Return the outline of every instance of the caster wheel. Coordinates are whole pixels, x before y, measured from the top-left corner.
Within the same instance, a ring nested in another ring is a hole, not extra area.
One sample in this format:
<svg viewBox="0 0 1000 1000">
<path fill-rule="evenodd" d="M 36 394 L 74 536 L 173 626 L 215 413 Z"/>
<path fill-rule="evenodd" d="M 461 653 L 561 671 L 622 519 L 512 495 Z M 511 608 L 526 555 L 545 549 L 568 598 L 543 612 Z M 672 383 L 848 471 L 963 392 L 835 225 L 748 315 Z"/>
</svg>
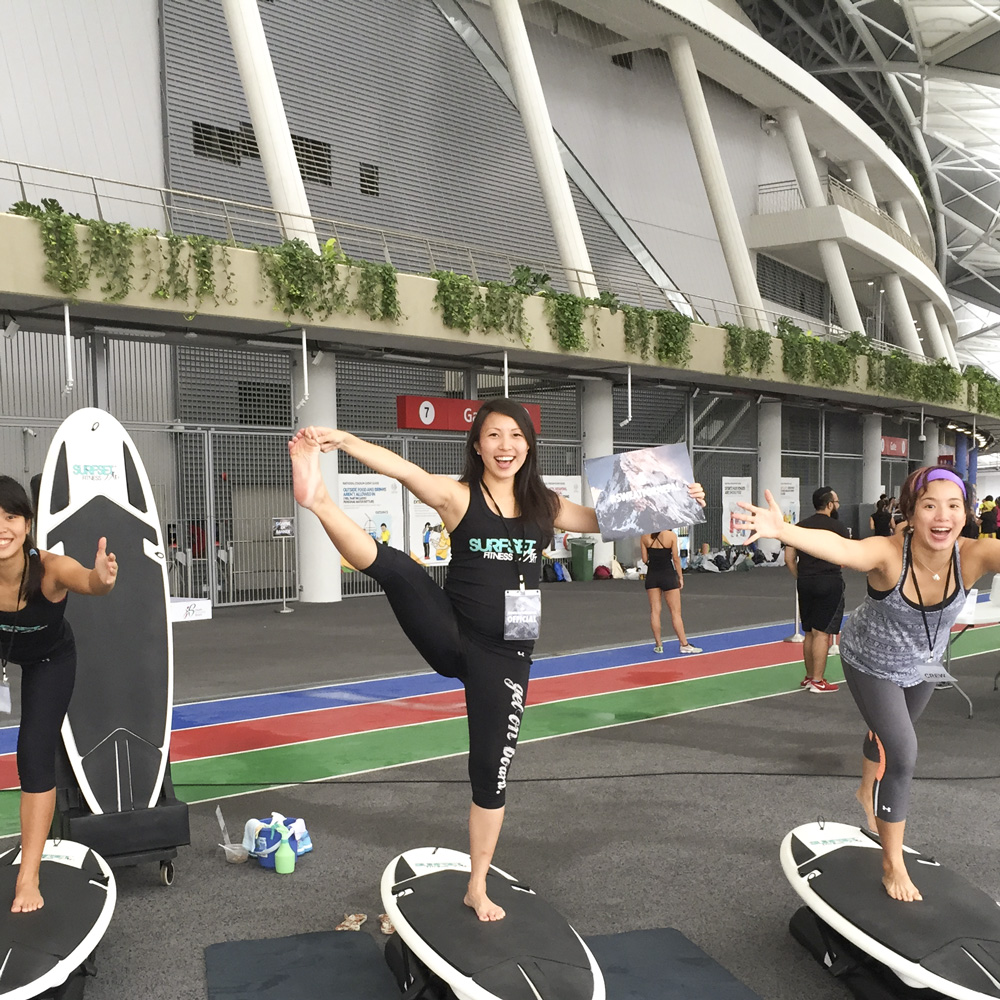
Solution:
<svg viewBox="0 0 1000 1000">
<path fill-rule="evenodd" d="M 162 885 L 167 886 L 172 885 L 174 878 L 174 865 L 172 861 L 164 861 L 160 863 L 160 881 Z"/>
</svg>

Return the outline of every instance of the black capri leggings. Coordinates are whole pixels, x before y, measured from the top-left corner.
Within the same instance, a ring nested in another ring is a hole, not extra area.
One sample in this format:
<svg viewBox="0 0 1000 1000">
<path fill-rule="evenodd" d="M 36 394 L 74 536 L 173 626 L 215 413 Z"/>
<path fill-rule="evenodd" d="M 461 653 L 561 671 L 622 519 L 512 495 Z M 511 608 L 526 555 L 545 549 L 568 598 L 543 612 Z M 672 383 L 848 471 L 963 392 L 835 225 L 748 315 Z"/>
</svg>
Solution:
<svg viewBox="0 0 1000 1000">
<path fill-rule="evenodd" d="M 914 725 L 933 694 L 934 683 L 926 682 L 904 688 L 890 681 L 861 672 L 842 661 L 846 682 L 869 729 L 863 748 L 863 754 L 868 760 L 880 764 L 874 787 L 873 805 L 876 818 L 888 822 L 901 822 L 906 819 L 911 785 L 917 757 L 917 742 Z"/>
<path fill-rule="evenodd" d="M 60 738 L 61 725 L 69 704 L 75 682 L 76 652 L 74 645 L 46 660 L 22 664 L 21 713 L 16 755 L 18 773 L 22 792 L 39 793 L 52 790 L 56 786 L 55 761 Z"/>
<path fill-rule="evenodd" d="M 525 704 L 531 661 L 530 656 L 516 650 L 501 650 L 476 641 L 462 631 L 455 611 L 446 593 L 432 580 L 423 568 L 400 550 L 380 544 L 374 562 L 364 572 L 381 585 L 401 627 L 425 661 L 438 673 L 461 680 L 464 685 L 469 734 L 469 773 L 474 804 L 489 809 L 504 807 L 506 782 L 516 747 Z"/>
</svg>

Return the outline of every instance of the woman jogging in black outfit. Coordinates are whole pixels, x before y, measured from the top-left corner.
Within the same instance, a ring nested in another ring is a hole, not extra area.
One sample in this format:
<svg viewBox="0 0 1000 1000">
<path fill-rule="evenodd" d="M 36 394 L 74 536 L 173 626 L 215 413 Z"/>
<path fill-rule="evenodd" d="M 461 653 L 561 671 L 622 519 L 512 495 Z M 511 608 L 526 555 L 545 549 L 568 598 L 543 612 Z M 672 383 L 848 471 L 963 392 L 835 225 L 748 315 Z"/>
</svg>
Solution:
<svg viewBox="0 0 1000 1000">
<path fill-rule="evenodd" d="M 677 536 L 673 531 L 665 530 L 657 533 L 643 535 L 641 539 L 641 556 L 646 565 L 645 587 L 650 606 L 650 622 L 655 644 L 653 652 L 662 653 L 661 612 L 663 601 L 667 604 L 674 630 L 678 637 L 682 654 L 700 653 L 702 649 L 689 643 L 681 615 L 681 599 L 680 592 L 684 584 Z"/>
<path fill-rule="evenodd" d="M 877 829 L 882 850 L 882 883 L 890 897 L 904 902 L 923 899 L 904 866 L 903 837 L 918 744 L 913 725 L 928 703 L 941 672 L 951 629 L 964 605 L 966 593 L 984 573 L 1000 571 L 1000 547 L 989 541 L 961 537 L 970 507 L 964 482 L 948 467 L 923 467 L 910 474 L 900 492 L 900 506 L 906 528 L 892 537 L 876 536 L 854 541 L 826 531 L 813 531 L 786 524 L 769 490 L 765 492 L 768 509 L 740 502 L 749 513 L 740 517 L 753 531 L 750 543 L 760 537 L 776 538 L 821 559 L 867 573 L 868 587 L 865 602 L 851 614 L 841 634 L 841 655 L 846 681 L 869 730 L 863 744 L 862 779 L 855 796 L 864 809 L 870 829 Z"/>
<path fill-rule="evenodd" d="M 77 652 L 72 632 L 63 617 L 68 593 L 105 596 L 114 586 L 118 568 L 114 554 L 106 552 L 106 538 L 99 539 L 94 569 L 88 569 L 70 557 L 36 550 L 31 534 L 33 511 L 24 489 L 9 476 L 0 476 L 0 660 L 5 684 L 7 662 L 19 663 L 22 669 L 21 714 L 16 756 L 20 785 L 21 862 L 11 911 L 20 912 L 34 911 L 44 906 L 39 884 L 39 867 L 55 808 L 55 762 L 61 725 L 73 690 Z"/>
<path fill-rule="evenodd" d="M 482 404 L 469 431 L 462 480 L 431 474 L 389 451 L 341 430 L 310 428 L 299 431 L 289 444 L 296 502 L 316 514 L 334 545 L 348 562 L 380 583 L 400 624 L 420 655 L 441 675 L 459 678 L 465 687 L 470 742 L 469 771 L 473 797 L 469 817 L 471 872 L 464 901 L 484 921 L 501 920 L 506 913 L 486 895 L 486 877 L 503 823 L 506 785 L 523 714 L 540 602 L 538 591 L 541 549 L 552 539 L 554 525 L 569 531 L 595 532 L 599 529 L 593 509 L 575 504 L 547 489 L 539 476 L 534 429 L 523 405 L 501 397 Z M 381 474 L 395 478 L 438 513 L 451 538 L 452 558 L 445 587 L 442 591 L 419 564 L 397 549 L 377 544 L 332 502 L 321 477 L 318 454 L 338 448 Z M 689 490 L 699 500 L 704 492 L 695 484 Z"/>
</svg>

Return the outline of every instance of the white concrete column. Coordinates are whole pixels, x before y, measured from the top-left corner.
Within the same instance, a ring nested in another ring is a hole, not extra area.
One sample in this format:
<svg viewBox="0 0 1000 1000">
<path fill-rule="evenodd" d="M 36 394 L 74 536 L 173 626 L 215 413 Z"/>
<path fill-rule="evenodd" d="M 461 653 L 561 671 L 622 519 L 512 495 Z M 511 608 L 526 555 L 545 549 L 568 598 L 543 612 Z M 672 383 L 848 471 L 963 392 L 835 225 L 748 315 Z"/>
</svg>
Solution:
<svg viewBox="0 0 1000 1000">
<path fill-rule="evenodd" d="M 939 328 L 941 332 L 942 340 L 946 347 L 953 366 L 958 370 L 962 370 L 958 357 L 952 329 L 948 326 L 946 321 L 942 321 L 937 308 L 933 303 L 930 303 L 934 315 L 934 319 L 938 321 Z"/>
<path fill-rule="evenodd" d="M 792 108 L 783 108 L 776 114 L 787 146 L 805 206 L 809 208 L 825 207 L 827 201 L 798 112 Z M 839 245 L 836 241 L 822 240 L 817 242 L 817 248 L 841 325 L 848 330 L 854 330 L 864 333 L 864 326 Z"/>
<path fill-rule="evenodd" d="M 926 335 L 926 342 L 931 345 L 931 351 L 926 353 L 935 358 L 939 359 L 943 358 L 954 364 L 948 342 L 939 324 L 937 315 L 932 303 L 928 300 L 922 300 L 918 305 L 922 322 Z"/>
<path fill-rule="evenodd" d="M 779 492 L 781 484 L 782 466 L 781 431 L 782 403 L 776 400 L 762 400 L 758 405 L 758 439 L 756 504 L 766 507 L 765 490 L 770 490 L 775 499 L 779 499 Z M 780 543 L 772 539 L 762 539 L 757 543 L 759 548 L 769 556 L 780 550 Z"/>
<path fill-rule="evenodd" d="M 578 382 L 581 409 L 582 441 L 582 457 L 584 462 L 589 459 L 610 455 L 614 452 L 613 442 L 614 430 L 612 387 L 611 381 L 600 381 Z M 614 552 L 614 543 L 596 540 L 593 565 L 609 565 Z M 585 474 L 582 486 L 582 501 L 584 505 L 593 506 L 593 496 Z"/>
<path fill-rule="evenodd" d="M 319 247 L 305 191 L 258 7 L 257 0 L 221 0 L 265 175 L 273 204 L 280 216 L 286 238 L 303 240 L 318 253 Z"/>
<path fill-rule="evenodd" d="M 305 603 L 327 603 L 341 600 L 341 563 L 340 554 L 329 539 L 318 519 L 309 511 L 297 508 L 298 519 L 296 540 L 299 574 L 299 599 Z M 317 364 L 308 364 L 308 379 L 309 399 L 296 412 L 298 428 L 312 425 L 336 427 L 336 361 L 334 355 L 324 353 Z M 321 469 L 330 494 L 336 499 L 338 474 L 337 451 L 320 455 Z M 293 391 L 295 403 L 305 396 L 302 356 L 297 354 L 293 358 Z"/>
<path fill-rule="evenodd" d="M 902 284 L 900 276 L 895 273 L 890 273 L 883 276 L 883 285 L 891 314 L 899 341 L 901 346 L 918 355 L 923 356 L 924 352 Z"/>
<path fill-rule="evenodd" d="M 873 509 L 879 497 L 882 481 L 881 462 L 882 416 L 867 413 L 862 419 L 862 451 L 863 455 L 862 476 L 862 485 L 860 501 L 862 510 L 860 520 L 861 536 L 866 537 L 869 533 L 865 511 L 870 505 Z"/>
<path fill-rule="evenodd" d="M 598 294 L 591 263 L 554 133 L 518 0 L 492 0 L 492 7 L 504 56 L 531 151 L 562 263 L 570 289 L 577 294 L 595 298 Z"/>
<path fill-rule="evenodd" d="M 898 200 L 890 200 L 887 206 L 890 215 L 897 224 L 908 234 L 912 235 L 903 208 L 902 203 Z"/>
<path fill-rule="evenodd" d="M 744 324 L 751 328 L 769 329 L 746 242 L 729 185 L 689 40 L 684 35 L 671 35 L 666 38 L 671 68 L 677 84 L 686 121 L 727 266 Z"/>
<path fill-rule="evenodd" d="M 941 451 L 940 428 L 935 420 L 927 420 L 924 425 L 923 432 L 926 438 L 923 445 L 922 464 L 926 466 L 931 465 L 936 465 Z"/>
<path fill-rule="evenodd" d="M 878 207 L 877 199 L 869 177 L 866 165 L 863 160 L 852 160 L 847 164 L 850 171 L 850 184 L 855 191 L 871 204 Z"/>
</svg>

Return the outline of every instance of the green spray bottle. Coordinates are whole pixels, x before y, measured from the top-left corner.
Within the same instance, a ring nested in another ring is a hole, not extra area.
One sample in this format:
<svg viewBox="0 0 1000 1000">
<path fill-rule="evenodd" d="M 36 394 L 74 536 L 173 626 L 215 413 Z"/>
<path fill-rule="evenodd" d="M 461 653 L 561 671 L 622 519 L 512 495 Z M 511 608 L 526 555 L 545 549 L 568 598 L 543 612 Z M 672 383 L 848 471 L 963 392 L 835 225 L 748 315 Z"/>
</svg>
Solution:
<svg viewBox="0 0 1000 1000">
<path fill-rule="evenodd" d="M 273 824 L 273 828 L 281 836 L 281 842 L 275 853 L 275 872 L 282 874 L 294 873 L 296 855 L 289 842 L 290 832 L 282 822 L 279 821 Z"/>
</svg>

